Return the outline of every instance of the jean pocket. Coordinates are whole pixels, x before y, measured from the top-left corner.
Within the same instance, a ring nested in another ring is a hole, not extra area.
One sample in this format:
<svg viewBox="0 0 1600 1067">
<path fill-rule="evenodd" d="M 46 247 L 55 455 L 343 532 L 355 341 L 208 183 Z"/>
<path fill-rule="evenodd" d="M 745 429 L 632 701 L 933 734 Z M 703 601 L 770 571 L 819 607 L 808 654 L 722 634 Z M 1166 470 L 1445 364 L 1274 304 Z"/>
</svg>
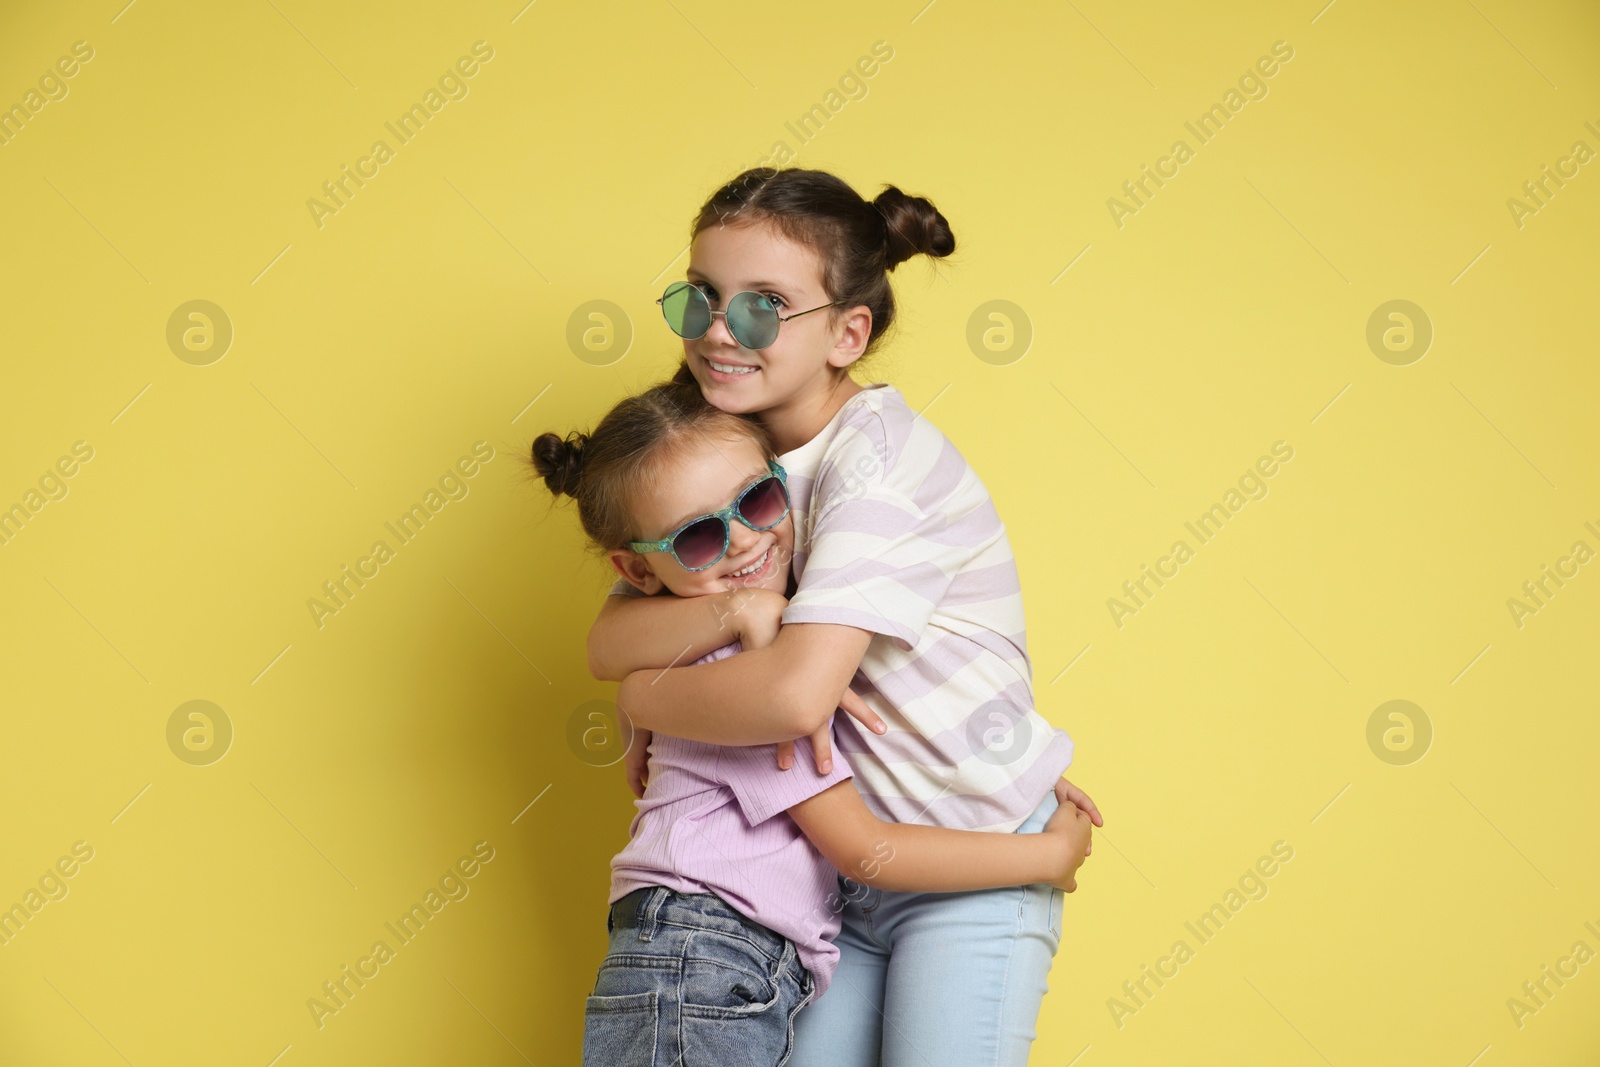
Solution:
<svg viewBox="0 0 1600 1067">
<path fill-rule="evenodd" d="M 682 1056 L 680 1067 L 727 1067 L 732 1064 L 782 1064 L 791 1049 L 795 982 L 787 974 L 759 974 L 757 968 L 774 966 L 765 955 L 755 951 L 746 963 L 690 957 L 685 959 L 681 1028 Z"/>
<path fill-rule="evenodd" d="M 1049 920 L 1049 929 L 1059 942 L 1062 935 L 1062 930 L 1064 891 L 1058 888 L 1051 888 L 1051 894 Z"/>
<path fill-rule="evenodd" d="M 659 992 L 651 990 L 642 993 L 615 995 L 592 995 L 587 998 L 583 1044 L 583 1067 L 654 1067 L 657 1053 L 659 1018 Z"/>
<path fill-rule="evenodd" d="M 759 955 L 747 962 L 691 957 L 685 959 L 683 971 L 683 1003 L 685 1014 L 706 1018 L 737 1019 L 766 1013 L 777 1001 L 781 992 L 773 975 L 760 973 L 757 968 L 769 962 Z"/>
</svg>

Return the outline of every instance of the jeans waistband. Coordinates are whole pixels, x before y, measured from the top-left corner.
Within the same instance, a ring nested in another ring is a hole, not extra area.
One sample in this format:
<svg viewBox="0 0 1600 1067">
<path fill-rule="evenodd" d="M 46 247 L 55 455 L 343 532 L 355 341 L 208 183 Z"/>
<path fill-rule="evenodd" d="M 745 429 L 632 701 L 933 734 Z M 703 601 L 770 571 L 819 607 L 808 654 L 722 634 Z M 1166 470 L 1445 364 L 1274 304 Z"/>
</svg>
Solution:
<svg viewBox="0 0 1600 1067">
<path fill-rule="evenodd" d="M 607 928 L 639 928 L 641 940 L 651 940 L 662 923 L 716 931 L 744 938 L 752 942 L 777 965 L 796 958 L 795 946 L 788 939 L 746 917 L 714 894 L 683 894 L 658 885 L 636 889 L 611 904 Z"/>
</svg>

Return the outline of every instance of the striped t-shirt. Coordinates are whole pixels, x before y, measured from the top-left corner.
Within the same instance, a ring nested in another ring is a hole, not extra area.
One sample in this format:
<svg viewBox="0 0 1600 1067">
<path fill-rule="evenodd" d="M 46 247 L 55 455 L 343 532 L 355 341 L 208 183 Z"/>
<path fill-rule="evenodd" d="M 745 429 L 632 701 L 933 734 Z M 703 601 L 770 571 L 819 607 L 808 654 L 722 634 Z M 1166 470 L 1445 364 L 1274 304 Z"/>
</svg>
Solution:
<svg viewBox="0 0 1600 1067">
<path fill-rule="evenodd" d="M 745 917 L 794 942 L 801 963 L 814 975 L 817 998 L 828 988 L 840 954 L 832 942 L 840 927 L 837 873 L 785 813 L 787 809 L 851 777 L 848 759 L 836 758 L 830 774 L 818 776 L 809 740 L 796 741 L 794 762 L 786 772 L 777 767 L 776 746 L 723 747 L 653 733 L 650 745 L 647 788 L 630 827 L 630 843 L 613 858 L 609 903 L 640 887 L 659 885 L 683 893 L 714 893 Z M 693 662 L 711 662 L 741 651 L 737 640 Z"/>
<path fill-rule="evenodd" d="M 875 735 L 841 712 L 833 719 L 839 747 L 854 768 L 857 786 L 869 808 L 886 821 L 1004 832 L 1014 831 L 1032 813 L 1072 761 L 1073 742 L 1035 711 L 1019 578 L 1006 530 L 982 481 L 943 433 L 911 409 L 890 383 L 876 383 L 855 394 L 812 441 L 782 455 L 796 524 L 794 572 L 798 585 L 781 623 L 830 623 L 858 627 L 874 634 L 851 686 L 889 724 L 886 734 Z M 611 592 L 643 595 L 620 579 Z"/>
</svg>

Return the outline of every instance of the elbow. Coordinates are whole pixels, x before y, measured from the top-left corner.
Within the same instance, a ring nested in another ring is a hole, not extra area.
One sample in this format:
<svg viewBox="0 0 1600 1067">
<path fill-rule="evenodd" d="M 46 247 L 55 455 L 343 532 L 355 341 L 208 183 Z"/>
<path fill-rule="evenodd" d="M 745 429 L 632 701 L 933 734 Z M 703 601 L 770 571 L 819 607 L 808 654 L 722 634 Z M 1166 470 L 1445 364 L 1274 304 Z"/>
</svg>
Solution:
<svg viewBox="0 0 1600 1067">
<path fill-rule="evenodd" d="M 812 845 L 834 869 L 847 878 L 858 880 L 863 859 L 868 850 L 864 832 L 847 822 L 844 826 L 830 825 L 825 834 L 808 833 Z"/>
<path fill-rule="evenodd" d="M 598 638 L 603 630 L 598 621 L 591 629 L 587 639 L 586 654 L 587 667 L 590 674 L 597 681 L 619 682 L 623 680 L 623 674 L 617 672 L 601 655 L 599 649 L 601 642 Z"/>
<path fill-rule="evenodd" d="M 893 891 L 899 891 L 917 888 L 909 883 L 903 883 L 893 876 L 893 867 L 891 862 L 895 856 L 895 851 L 891 843 L 882 835 L 854 842 L 840 854 L 828 858 L 838 871 L 848 879 L 871 887 Z"/>
<path fill-rule="evenodd" d="M 790 669 L 785 674 L 777 691 L 783 695 L 783 721 L 792 738 L 808 737 L 828 723 L 837 705 L 837 700 L 829 698 L 818 689 L 814 678 L 803 671 Z"/>
<path fill-rule="evenodd" d="M 827 715 L 817 715 L 814 705 L 797 703 L 789 709 L 786 720 L 785 731 L 790 739 L 808 737 L 817 732 L 828 720 Z"/>
</svg>

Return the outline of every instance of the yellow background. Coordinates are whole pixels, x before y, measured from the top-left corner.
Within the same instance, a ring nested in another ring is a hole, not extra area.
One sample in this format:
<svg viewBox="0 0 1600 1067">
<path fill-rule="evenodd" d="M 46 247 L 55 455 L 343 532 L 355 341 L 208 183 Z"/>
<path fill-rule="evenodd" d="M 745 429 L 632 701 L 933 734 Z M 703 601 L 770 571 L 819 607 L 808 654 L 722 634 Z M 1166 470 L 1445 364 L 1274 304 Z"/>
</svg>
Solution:
<svg viewBox="0 0 1600 1067">
<path fill-rule="evenodd" d="M 518 463 L 535 433 L 589 426 L 614 400 L 671 372 L 679 351 L 652 301 L 684 269 L 688 222 L 713 187 L 787 143 L 795 164 L 834 170 L 870 197 L 886 181 L 931 198 L 952 222 L 960 250 L 936 268 L 917 258 L 894 275 L 903 318 L 864 379 L 890 379 L 959 446 L 989 486 L 1019 555 L 1039 708 L 1078 744 L 1072 772 L 1107 818 L 1072 897 L 1032 1062 L 1036 1064 L 1593 1064 L 1600 1055 L 1600 962 L 1591 961 L 1519 1028 L 1506 1003 L 1600 925 L 1595 647 L 1600 564 L 1590 562 L 1520 628 L 1506 602 L 1600 524 L 1594 323 L 1600 163 L 1592 162 L 1519 228 L 1506 202 L 1600 125 L 1600 14 L 1584 3 L 1114 5 L 596 4 L 218 5 L 8 4 L 0 18 L 0 103 L 16 102 L 80 39 L 95 55 L 0 153 L 4 219 L 0 506 L 19 502 L 78 440 L 94 454 L 0 551 L 4 633 L 1 905 L 19 901 L 77 840 L 95 854 L 0 952 L 0 1059 L 9 1064 L 573 1064 L 604 935 L 606 869 L 633 809 L 618 766 L 592 767 L 567 740 L 574 711 L 615 691 L 586 676 L 583 637 L 610 579 Z M 319 1030 L 306 1005 L 479 840 L 495 850 L 469 888 Z M 306 205 L 480 39 L 494 57 L 320 229 Z M 1366 345 L 1368 317 L 1396 298 L 1424 308 L 1435 337 L 1421 360 L 1391 366 Z M 167 745 L 168 718 L 190 699 L 222 707 L 235 735 L 220 762 L 189 766 Z M 235 335 L 221 360 L 193 366 L 167 346 L 168 318 L 197 298 L 222 307 Z M 1395 698 L 1419 705 L 1434 731 L 1423 759 L 1391 766 L 1367 746 L 1368 718 Z M 1209 545 L 1183 530 L 1280 439 L 1295 453 Z M 1208 945 L 1184 930 L 1281 839 L 1295 855 Z M 1208 145 L 1184 130 L 1281 39 L 1295 54 Z M 983 361 L 966 342 L 970 317 L 991 299 L 1017 304 L 1034 332 L 1025 356 Z M 384 531 L 481 439 L 496 453 L 405 547 Z M 305 604 L 382 537 L 397 555 L 320 629 Z M 1196 156 L 1119 229 L 1106 203 L 1181 137 Z M 1183 537 L 1196 556 L 1121 628 L 1106 602 Z M 894 55 L 803 144 L 789 128 L 880 40 Z M 1196 955 L 1119 1028 L 1107 1002 L 1181 938 Z M 568 318 L 594 299 L 622 307 L 609 355 L 569 347 Z"/>
</svg>

